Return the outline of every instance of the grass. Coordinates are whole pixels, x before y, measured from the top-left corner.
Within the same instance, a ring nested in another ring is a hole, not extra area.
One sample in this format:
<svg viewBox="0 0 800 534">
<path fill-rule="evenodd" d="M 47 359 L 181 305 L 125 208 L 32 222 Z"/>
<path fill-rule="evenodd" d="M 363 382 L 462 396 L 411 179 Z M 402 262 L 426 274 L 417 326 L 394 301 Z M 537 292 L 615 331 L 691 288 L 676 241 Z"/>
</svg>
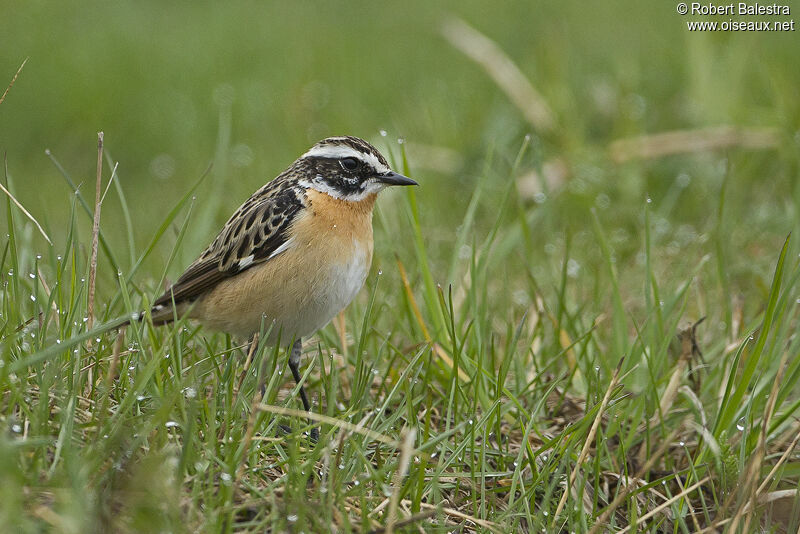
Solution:
<svg viewBox="0 0 800 534">
<path fill-rule="evenodd" d="M 252 63 L 230 63 L 208 54 L 208 64 L 222 63 L 231 84 L 217 90 L 215 117 L 169 125 L 176 154 L 158 159 L 163 147 L 111 110 L 115 98 L 96 94 L 106 136 L 102 188 L 107 188 L 97 235 L 98 262 L 92 266 L 93 191 L 75 177 L 94 176 L 79 160 L 93 161 L 91 140 L 82 148 L 61 142 L 43 158 L 45 121 L 23 127 L 31 102 L 48 101 L 45 79 L 33 53 L 0 108 L 26 142 L 0 135 L 9 148 L 4 176 L 7 235 L 0 246 L 0 524 L 12 532 L 413 532 L 597 532 L 796 531 L 800 523 L 800 436 L 799 246 L 788 234 L 799 227 L 795 84 L 798 71 L 779 37 L 685 36 L 648 8 L 611 6 L 606 13 L 558 12 L 572 20 L 565 40 L 519 4 L 500 15 L 466 2 L 459 13 L 497 42 L 465 56 L 438 34 L 442 17 L 421 5 L 406 13 L 372 6 L 356 24 L 361 38 L 335 37 L 346 17 L 340 12 L 274 9 L 291 20 L 302 15 L 312 51 L 334 38 L 350 58 L 369 41 L 388 67 L 367 54 L 360 66 L 370 113 L 399 101 L 388 121 L 408 138 L 373 135 L 394 166 L 421 182 L 419 189 L 383 194 L 375 217 L 376 257 L 366 287 L 344 314 L 304 344 L 303 385 L 315 401 L 313 423 L 303 414 L 284 348 L 260 345 L 252 355 L 242 341 L 183 322 L 157 329 L 145 321 L 118 332 L 117 319 L 144 308 L 205 244 L 230 211 L 267 177 L 306 148 L 306 139 L 274 139 L 256 131 L 251 115 L 303 134 L 318 122 L 375 132 L 382 126 L 334 81 L 353 77 L 355 66 L 344 60 L 305 58 L 295 46 L 274 85 L 313 101 L 326 91 L 293 71 L 309 62 L 337 105 L 293 112 L 290 95 L 259 107 L 247 98 L 240 106 L 228 98 L 259 80 L 238 78 Z M 132 23 L 145 12 L 102 10 L 110 27 L 91 27 L 103 68 L 128 58 Z M 502 53 L 529 79 L 553 114 L 545 132 L 502 91 Z M 656 66 L 649 50 L 629 50 L 596 29 L 622 11 L 641 25 L 617 34 L 624 43 L 650 31 L 653 46 L 678 34 L 685 50 L 664 49 Z M 390 51 L 398 34 L 387 23 L 428 29 L 419 48 L 438 61 L 424 59 L 414 50 Z M 240 46 L 256 46 L 256 32 L 240 31 L 235 16 L 218 14 L 216 48 L 240 32 Z M 209 19 L 201 10 L 174 8 L 155 25 L 186 18 L 179 42 Z M 413 94 L 384 94 L 371 86 L 394 66 Z M 72 109 L 97 109 L 76 96 L 47 123 L 64 139 Z M 175 83 L 174 64 L 152 64 L 150 84 Z M 265 162 L 241 168 L 243 145 L 264 146 Z M 186 103 L 155 99 L 147 113 L 186 111 Z M 740 67 L 749 47 L 768 52 L 751 73 Z M 528 24 L 551 40 L 526 55 Z M 97 267 L 94 325 L 90 327 L 89 273 Z M 65 38 L 65 53 L 75 65 L 90 59 Z M 168 162 L 187 178 L 162 181 Z M 268 42 L 297 38 L 276 26 Z M 741 82 L 733 88 L 713 73 L 725 70 Z M 318 444 L 305 437 L 312 423 L 321 429 Z M 220 81 L 210 77 L 189 83 L 212 88 Z M 373 33 L 391 35 L 388 45 L 367 38 Z M 155 48 L 173 42 L 164 34 L 153 38 Z M 218 132 L 215 146 L 196 131 Z M 10 81 L 24 57 L 4 70 Z M 452 92 L 426 83 L 441 77 Z M 674 132 L 663 138 L 637 136 L 664 131 Z"/>
</svg>

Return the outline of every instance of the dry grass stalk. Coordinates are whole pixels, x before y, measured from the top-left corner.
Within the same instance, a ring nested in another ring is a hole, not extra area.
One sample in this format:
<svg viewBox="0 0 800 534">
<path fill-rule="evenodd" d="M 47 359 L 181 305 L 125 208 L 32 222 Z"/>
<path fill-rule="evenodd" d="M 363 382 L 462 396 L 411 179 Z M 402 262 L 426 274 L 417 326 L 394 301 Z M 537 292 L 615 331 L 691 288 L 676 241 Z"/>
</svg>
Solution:
<svg viewBox="0 0 800 534">
<path fill-rule="evenodd" d="M 573 487 L 581 466 L 588 455 L 589 450 L 602 420 L 602 416 L 610 400 L 612 392 L 619 382 L 621 367 L 624 361 L 623 357 L 616 368 L 602 400 L 594 421 L 568 481 L 567 487 L 560 500 L 553 516 L 554 522 L 563 509 L 567 499 Z"/>
<path fill-rule="evenodd" d="M 612 158 L 617 164 L 636 159 L 653 159 L 675 154 L 704 152 L 732 147 L 738 147 L 754 149 L 763 149 L 774 148 L 779 144 L 780 136 L 777 128 L 744 128 L 732 126 L 719 126 L 693 130 L 679 130 L 622 139 L 612 142 L 609 149 Z"/>
<path fill-rule="evenodd" d="M 439 510 L 446 515 L 470 522 L 483 528 L 495 533 L 502 534 L 504 531 L 496 524 L 492 522 L 471 516 L 453 508 L 445 507 L 441 507 L 421 501 L 420 508 Z M 407 506 L 412 505 L 411 501 L 403 500 L 402 503 Z"/>
<path fill-rule="evenodd" d="M 710 477 L 705 477 L 696 483 L 680 492 L 649 512 L 640 517 L 637 522 L 636 525 L 647 520 L 669 507 L 675 502 L 683 498 L 710 480 Z M 632 526 L 628 525 L 623 529 L 618 532 L 618 534 L 623 534 L 631 530 Z"/>
<path fill-rule="evenodd" d="M 400 528 L 424 521 L 436 515 L 437 511 L 438 510 L 432 509 L 411 515 L 408 517 L 395 523 L 393 527 Z M 370 534 L 381 534 L 389 532 L 388 527 L 378 527 L 370 531 Z"/>
<path fill-rule="evenodd" d="M 241 459 L 235 477 L 235 485 L 237 489 L 241 487 L 238 483 L 243 475 L 248 451 L 252 440 L 256 425 L 256 420 L 258 412 L 258 408 L 262 399 L 262 389 L 259 384 L 252 402 L 245 435 L 243 441 Z M 249 348 L 247 359 L 250 363 L 258 346 L 258 334 L 255 334 Z M 246 370 L 243 374 L 242 381 L 244 377 Z M 238 386 L 241 387 L 241 381 Z"/>
<path fill-rule="evenodd" d="M 346 361 L 348 352 L 347 341 L 347 336 L 346 319 L 345 312 L 343 309 L 334 319 L 333 321 L 335 329 L 340 339 L 341 351 L 343 357 Z"/>
<path fill-rule="evenodd" d="M 441 359 L 449 369 L 453 369 L 454 365 L 453 359 L 439 344 L 434 342 L 427 328 L 418 305 L 414 296 L 405 268 L 401 261 L 397 258 L 396 260 L 405 292 L 413 311 L 415 317 L 419 325 L 426 342 L 432 349 L 433 353 Z M 463 369 L 458 367 L 458 376 L 462 382 L 469 382 L 469 377 Z"/>
<path fill-rule="evenodd" d="M 762 419 L 762 423 L 756 448 L 747 470 L 746 487 L 750 492 L 749 510 L 755 510 L 758 502 L 760 486 L 756 486 L 766 452 L 766 438 L 768 427 L 776 406 L 779 385 L 782 381 L 785 372 L 789 351 L 784 351 L 778 368 L 778 372 L 772 388 Z M 746 512 L 747 507 L 743 506 L 737 512 L 732 522 L 731 531 L 735 531 L 741 518 Z M 746 514 L 743 530 L 747 532 L 752 518 L 752 514 Z"/>
<path fill-rule="evenodd" d="M 22 63 L 13 77 L 3 94 L 0 98 L 0 104 L 2 104 L 10 90 L 11 89 L 29 58 L 26 58 Z"/>
<path fill-rule="evenodd" d="M 104 132 L 98 132 L 98 150 L 97 161 L 96 184 L 95 206 L 92 233 L 92 243 L 90 261 L 87 312 L 87 330 L 91 330 L 93 326 L 94 316 L 95 283 L 96 277 L 98 248 L 101 205 L 103 141 L 104 136 Z M 91 348 L 91 338 L 87 343 L 87 347 Z"/>
<path fill-rule="evenodd" d="M 258 344 L 259 335 L 256 333 L 251 340 L 249 345 L 246 359 L 234 390 L 234 392 L 237 396 L 237 402 L 238 400 L 238 396 L 244 381 L 252 363 L 254 354 Z"/>
<path fill-rule="evenodd" d="M 386 523 L 386 530 L 387 534 L 393 534 L 397 517 L 397 510 L 401 492 L 403 479 L 405 477 L 409 467 L 411 457 L 414 450 L 414 443 L 416 435 L 416 429 L 412 427 L 404 432 L 404 436 L 403 443 L 401 448 L 398 467 L 394 474 L 393 481 L 394 489 L 391 496 Z"/>
<path fill-rule="evenodd" d="M 700 354 L 696 342 L 696 328 L 705 319 L 703 318 L 686 328 L 680 331 L 677 337 L 680 347 L 680 351 L 677 364 L 663 393 L 662 393 L 658 411 L 653 416 L 650 420 L 650 426 L 654 427 L 662 424 L 664 415 L 668 413 L 674 402 L 681 385 L 681 381 L 687 368 L 695 356 Z M 644 463 L 646 458 L 647 447 L 642 446 L 639 451 L 637 459 L 640 464 Z"/>
<path fill-rule="evenodd" d="M 107 185 L 104 191 L 100 200 L 101 205 L 103 203 L 113 181 L 116 176 L 116 172 L 118 167 L 118 162 L 115 162 L 115 164 L 112 170 L 111 176 Z"/>
<path fill-rule="evenodd" d="M 515 64 L 496 43 L 459 18 L 450 18 L 443 24 L 442 33 L 453 46 L 484 68 L 487 73 L 506 94 L 527 120 L 538 132 L 551 132 L 555 126 L 554 116 L 545 100 Z"/>
<path fill-rule="evenodd" d="M 11 193 L 1 182 L 0 184 L 0 188 L 21 211 L 31 220 L 48 243 L 52 246 L 53 244 L 51 240 L 42 227 L 38 222 Z M 4 163 L 6 180 L 7 180 L 8 172 L 7 157 L 6 155 Z"/>
<path fill-rule="evenodd" d="M 638 489 L 638 485 L 628 484 L 606 508 L 597 519 L 588 534 L 594 534 L 604 527 L 611 515 L 625 500 L 629 495 Z M 650 470 L 653 466 L 664 454 L 670 447 L 672 442 L 677 435 L 678 431 L 674 431 L 662 444 L 659 448 L 635 474 L 633 479 L 642 479 Z"/>
<path fill-rule="evenodd" d="M 321 423 L 323 423 L 355 433 L 363 435 L 369 438 L 392 446 L 399 447 L 399 442 L 383 434 L 364 428 L 360 424 L 356 425 L 351 423 L 322 414 L 300 410 L 265 404 L 262 403 L 257 406 L 258 410 L 270 413 L 292 417 L 309 419 Z"/>
<path fill-rule="evenodd" d="M 759 487 L 758 486 L 757 493 L 759 494 L 763 493 L 766 488 L 777 472 L 780 467 L 796 450 L 797 445 L 800 441 L 800 433 L 798 433 L 793 440 L 788 448 L 784 452 L 781 457 L 771 470 Z"/>
</svg>

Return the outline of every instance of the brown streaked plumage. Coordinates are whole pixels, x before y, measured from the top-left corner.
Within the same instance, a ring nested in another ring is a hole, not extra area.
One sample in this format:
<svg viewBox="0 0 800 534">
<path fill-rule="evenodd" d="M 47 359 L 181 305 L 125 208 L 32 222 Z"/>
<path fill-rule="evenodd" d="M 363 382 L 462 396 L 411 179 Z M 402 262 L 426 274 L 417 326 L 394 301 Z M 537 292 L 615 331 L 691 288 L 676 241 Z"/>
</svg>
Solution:
<svg viewBox="0 0 800 534">
<path fill-rule="evenodd" d="M 384 157 L 371 145 L 357 137 L 329 137 L 317 143 L 277 177 L 257 191 L 237 209 L 213 241 L 166 292 L 155 300 L 151 311 L 153 322 L 170 322 L 176 315 L 198 320 L 206 326 L 245 338 L 270 327 L 269 343 L 294 341 L 289 362 L 295 381 L 300 381 L 299 369 L 300 339 L 313 333 L 326 324 L 353 299 L 365 281 L 372 259 L 372 213 L 378 192 L 390 185 L 416 185 L 415 181 L 391 171 Z M 306 411 L 311 409 L 301 385 L 300 392 Z"/>
</svg>

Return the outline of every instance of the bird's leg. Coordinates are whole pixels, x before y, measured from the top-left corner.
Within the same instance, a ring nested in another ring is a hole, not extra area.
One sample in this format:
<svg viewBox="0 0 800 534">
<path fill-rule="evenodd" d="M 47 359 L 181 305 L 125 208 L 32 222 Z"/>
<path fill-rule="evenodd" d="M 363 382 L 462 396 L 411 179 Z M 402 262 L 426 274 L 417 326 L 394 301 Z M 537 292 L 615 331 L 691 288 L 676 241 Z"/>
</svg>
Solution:
<svg viewBox="0 0 800 534">
<path fill-rule="evenodd" d="M 299 365 L 302 346 L 301 339 L 297 339 L 292 346 L 289 359 L 289 366 L 296 383 L 300 384 L 301 380 L 301 376 L 299 370 Z M 311 412 L 311 406 L 307 396 L 302 385 L 300 385 L 299 392 L 304 409 L 308 412 Z M 313 441 L 317 441 L 318 437 L 318 430 L 315 425 L 310 431 L 310 436 Z"/>
</svg>

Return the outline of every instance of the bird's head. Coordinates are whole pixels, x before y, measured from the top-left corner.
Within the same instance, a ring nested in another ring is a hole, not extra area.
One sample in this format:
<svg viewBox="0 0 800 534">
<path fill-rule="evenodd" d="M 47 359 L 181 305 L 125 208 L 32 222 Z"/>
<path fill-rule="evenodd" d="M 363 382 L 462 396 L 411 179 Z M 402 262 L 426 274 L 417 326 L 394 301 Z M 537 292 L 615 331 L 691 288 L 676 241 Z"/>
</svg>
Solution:
<svg viewBox="0 0 800 534">
<path fill-rule="evenodd" d="M 295 162 L 296 169 L 301 175 L 300 184 L 327 194 L 335 198 L 357 202 L 390 186 L 418 185 L 415 181 L 393 171 L 381 153 L 369 143 L 357 137 L 344 136 L 327 138 L 318 142 Z"/>
</svg>

